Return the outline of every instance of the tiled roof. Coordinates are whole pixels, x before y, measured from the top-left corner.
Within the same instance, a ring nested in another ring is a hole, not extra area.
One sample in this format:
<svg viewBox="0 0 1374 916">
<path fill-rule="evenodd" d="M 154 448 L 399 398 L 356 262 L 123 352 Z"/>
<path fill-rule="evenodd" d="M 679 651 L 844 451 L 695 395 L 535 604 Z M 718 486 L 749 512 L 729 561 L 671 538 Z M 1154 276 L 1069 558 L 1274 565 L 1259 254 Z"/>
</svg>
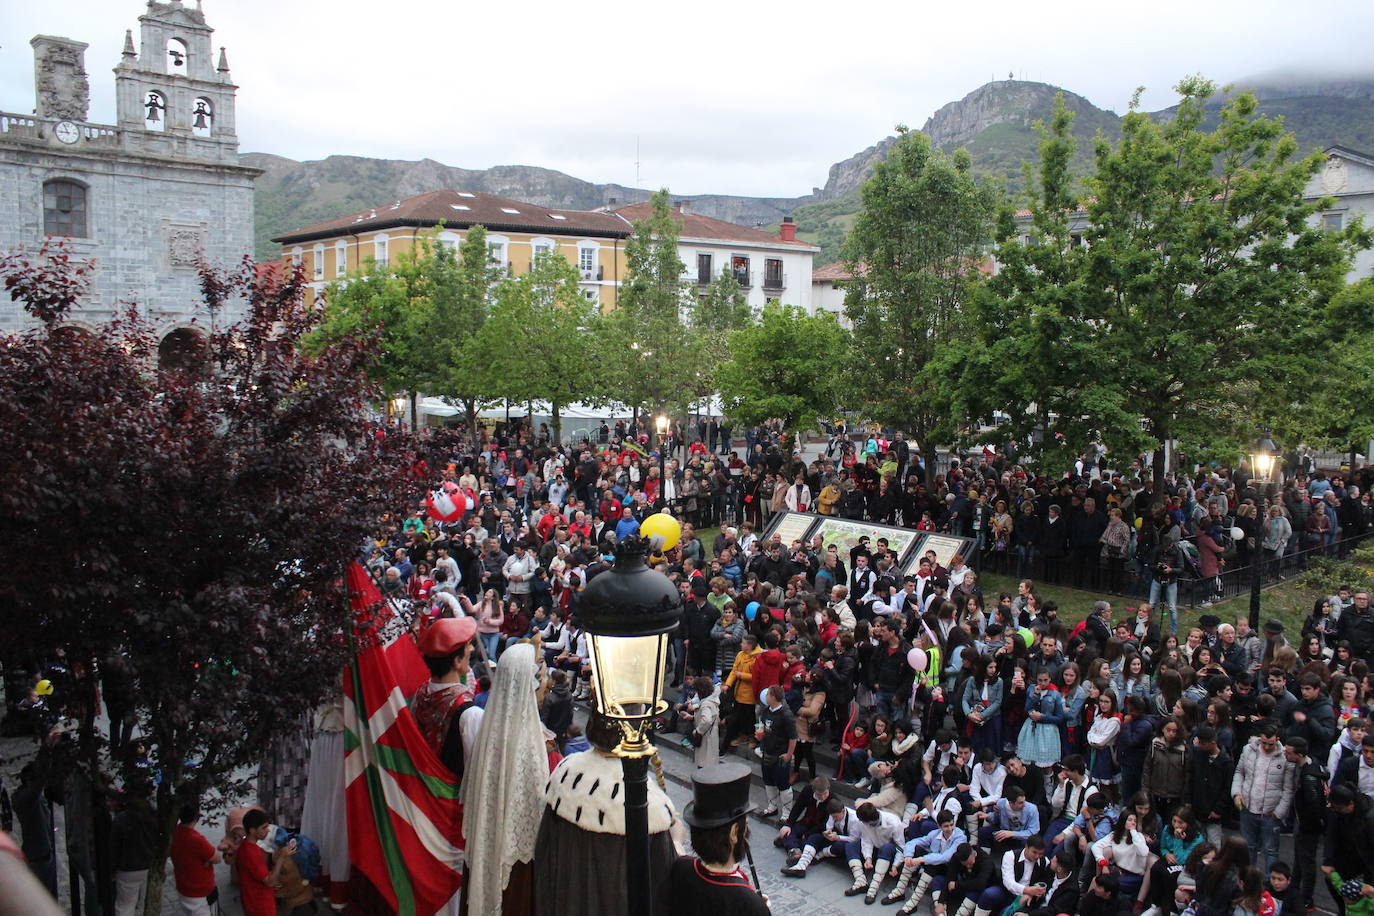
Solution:
<svg viewBox="0 0 1374 916">
<path fill-rule="evenodd" d="M 355 214 L 319 223 L 275 237 L 273 241 L 282 243 L 301 242 L 393 227 L 432 227 L 442 222 L 448 227 L 460 230 L 479 224 L 490 230 L 622 238 L 629 235 L 631 226 L 613 213 L 551 208 L 482 193 L 443 189 L 368 209 Z"/>
<path fill-rule="evenodd" d="M 837 262 L 814 269 L 812 273 L 812 282 L 853 280 L 853 274 L 848 270 L 843 262 Z"/>
<path fill-rule="evenodd" d="M 802 241 L 783 241 L 779 235 L 751 228 L 689 212 L 685 213 L 675 207 L 671 212 L 672 217 L 679 227 L 680 238 L 731 241 L 815 251 L 818 247 Z M 652 214 L 652 204 L 647 201 L 615 208 L 612 212 L 631 222 L 648 219 Z"/>
</svg>

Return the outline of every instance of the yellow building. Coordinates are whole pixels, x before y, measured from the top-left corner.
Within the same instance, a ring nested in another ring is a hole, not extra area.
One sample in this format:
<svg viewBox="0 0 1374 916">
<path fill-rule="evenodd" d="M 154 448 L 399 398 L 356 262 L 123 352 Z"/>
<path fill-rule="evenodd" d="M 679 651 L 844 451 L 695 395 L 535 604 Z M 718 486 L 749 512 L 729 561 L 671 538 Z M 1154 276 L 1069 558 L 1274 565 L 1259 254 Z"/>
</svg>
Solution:
<svg viewBox="0 0 1374 916">
<path fill-rule="evenodd" d="M 310 287 L 318 291 L 332 281 L 366 269 L 371 261 L 383 265 L 415 246 L 420 237 L 437 229 L 439 242 L 457 246 L 471 226 L 485 226 L 491 259 L 517 275 L 527 272 L 537 252 L 561 252 L 578 270 L 583 295 L 603 308 L 613 308 L 625 263 L 624 244 L 633 227 L 615 213 L 549 208 L 482 193 L 446 189 L 435 191 L 304 228 L 273 238 L 282 245 L 285 264 L 301 264 Z"/>
</svg>

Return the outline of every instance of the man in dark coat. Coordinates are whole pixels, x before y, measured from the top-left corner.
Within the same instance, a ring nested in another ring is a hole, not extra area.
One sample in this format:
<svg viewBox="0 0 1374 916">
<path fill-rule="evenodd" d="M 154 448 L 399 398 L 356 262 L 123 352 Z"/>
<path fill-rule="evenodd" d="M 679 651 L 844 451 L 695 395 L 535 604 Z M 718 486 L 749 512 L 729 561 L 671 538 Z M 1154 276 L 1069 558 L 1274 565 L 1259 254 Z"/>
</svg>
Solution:
<svg viewBox="0 0 1374 916">
<path fill-rule="evenodd" d="M 1223 838 L 1223 829 L 1234 829 L 1236 825 L 1235 808 L 1230 791 L 1235 765 L 1230 754 L 1217 744 L 1216 730 L 1211 726 L 1201 725 L 1194 736 L 1190 766 L 1192 777 L 1190 784 L 1191 802 L 1194 815 L 1203 826 L 1209 842 L 1218 845 Z"/>
<path fill-rule="evenodd" d="M 1299 678 L 1299 691 L 1301 695 L 1288 712 L 1285 722 L 1284 734 L 1286 738 L 1303 737 L 1313 757 L 1319 760 L 1325 760 L 1337 735 L 1334 711 L 1330 698 L 1322 692 L 1322 685 L 1319 675 L 1309 672 Z"/>
</svg>

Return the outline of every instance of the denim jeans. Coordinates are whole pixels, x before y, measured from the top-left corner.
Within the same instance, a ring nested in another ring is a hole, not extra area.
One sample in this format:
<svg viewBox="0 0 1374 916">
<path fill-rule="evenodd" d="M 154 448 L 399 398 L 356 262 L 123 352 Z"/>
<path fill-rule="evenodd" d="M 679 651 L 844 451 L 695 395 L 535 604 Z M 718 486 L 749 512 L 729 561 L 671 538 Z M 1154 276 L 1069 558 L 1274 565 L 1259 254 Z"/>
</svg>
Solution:
<svg viewBox="0 0 1374 916">
<path fill-rule="evenodd" d="M 1158 610 L 1158 604 L 1162 591 L 1167 602 L 1170 628 L 1170 633 L 1177 634 L 1178 625 L 1177 603 L 1178 587 L 1177 580 L 1164 586 L 1158 579 L 1153 579 L 1150 584 L 1149 599 L 1150 605 Z"/>
<path fill-rule="evenodd" d="M 1247 844 L 1252 850 L 1262 850 L 1264 857 L 1264 873 L 1268 873 L 1269 868 L 1279 859 L 1279 822 L 1271 816 L 1256 814 L 1248 810 L 1242 810 L 1240 814 L 1240 830 Z"/>
<path fill-rule="evenodd" d="M 893 703 L 895 695 L 893 691 L 879 689 L 874 691 L 874 704 L 877 710 L 877 714 L 884 717 L 890 722 L 894 719 L 895 711 Z"/>
<path fill-rule="evenodd" d="M 1018 569 L 1017 574 L 1018 578 L 1033 578 L 1036 556 L 1036 547 L 1032 544 L 1017 544 L 1016 549 L 1018 560 Z"/>
</svg>

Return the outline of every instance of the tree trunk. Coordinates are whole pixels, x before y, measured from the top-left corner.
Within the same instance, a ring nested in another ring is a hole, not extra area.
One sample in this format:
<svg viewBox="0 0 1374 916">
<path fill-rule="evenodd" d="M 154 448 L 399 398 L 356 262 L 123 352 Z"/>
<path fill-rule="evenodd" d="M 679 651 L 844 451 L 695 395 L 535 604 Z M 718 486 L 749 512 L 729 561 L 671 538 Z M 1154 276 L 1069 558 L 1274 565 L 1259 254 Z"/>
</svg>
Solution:
<svg viewBox="0 0 1374 916">
<path fill-rule="evenodd" d="M 561 404 L 555 400 L 550 402 L 552 432 L 555 445 L 561 444 Z"/>
<path fill-rule="evenodd" d="M 412 391 L 410 395 L 410 423 L 412 432 L 418 431 L 418 413 L 419 391 Z"/>
<path fill-rule="evenodd" d="M 936 475 L 937 451 L 934 445 L 930 444 L 931 440 L 927 437 L 922 437 L 920 441 L 924 444 L 921 453 L 925 468 L 925 484 L 928 492 L 934 495 L 934 484 Z"/>
<path fill-rule="evenodd" d="M 178 809 L 176 800 L 169 791 L 164 797 L 159 793 L 159 804 L 155 811 L 159 821 L 159 833 L 148 869 L 144 912 L 144 916 L 158 916 L 162 911 L 163 893 L 166 877 L 167 861 L 170 855 L 170 846 L 177 821 Z"/>
<path fill-rule="evenodd" d="M 1166 472 L 1167 438 L 1153 451 L 1152 466 L 1155 499 L 1161 499 L 1164 489 L 1164 480 Z"/>
<path fill-rule="evenodd" d="M 480 450 L 480 442 L 477 429 L 477 414 L 476 401 L 472 399 L 464 399 L 464 404 L 466 421 L 468 428 L 468 434 L 475 453 L 476 451 Z"/>
</svg>

